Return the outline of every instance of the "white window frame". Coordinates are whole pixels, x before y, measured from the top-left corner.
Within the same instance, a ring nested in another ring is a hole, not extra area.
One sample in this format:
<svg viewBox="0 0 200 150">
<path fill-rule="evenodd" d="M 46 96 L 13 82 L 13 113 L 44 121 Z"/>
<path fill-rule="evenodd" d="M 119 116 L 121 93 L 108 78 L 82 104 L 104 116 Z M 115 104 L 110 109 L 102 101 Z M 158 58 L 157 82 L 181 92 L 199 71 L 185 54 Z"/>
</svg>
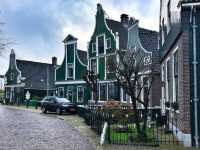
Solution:
<svg viewBox="0 0 200 150">
<path fill-rule="evenodd" d="M 81 102 L 80 103 L 84 102 L 84 87 L 82 86 L 77 86 L 77 102 Z M 80 87 L 83 91 L 83 100 L 80 101 L 79 98 L 78 93 L 79 91 L 78 90 Z"/>
<path fill-rule="evenodd" d="M 64 87 L 58 87 L 58 96 L 61 97 L 60 92 L 60 89 L 63 89 L 61 91 L 63 92 L 63 96 L 62 97 L 65 97 L 64 91 Z"/>
<path fill-rule="evenodd" d="M 174 65 L 174 57 L 175 59 L 174 55 L 177 51 L 178 53 L 178 47 L 173 51 L 172 56 L 172 75 L 173 77 L 172 78 L 173 82 L 172 80 L 173 84 L 173 102 L 174 102 L 178 101 L 176 99 L 176 93 L 177 95 L 176 91 L 175 78 Z"/>
<path fill-rule="evenodd" d="M 106 40 L 106 44 L 104 45 L 106 45 L 106 49 L 110 49 L 111 47 L 111 38 L 107 38 Z M 110 46 L 108 48 L 108 41 L 110 41 Z"/>
<path fill-rule="evenodd" d="M 108 93 L 107 94 L 108 90 L 107 89 L 105 90 L 106 94 L 105 92 L 105 99 L 106 97 L 105 101 L 101 101 L 101 84 L 104 84 L 106 89 L 107 87 L 107 83 L 99 83 L 98 86 L 99 92 L 98 90 L 99 94 L 98 92 L 99 98 L 99 102 L 106 102 L 107 101 L 107 97 Z"/>
<path fill-rule="evenodd" d="M 169 99 L 169 88 L 168 83 L 169 85 L 168 80 L 168 69 L 167 65 L 170 59 L 169 56 L 166 61 L 166 65 L 165 63 L 166 67 L 165 66 L 166 71 L 166 102 L 170 102 Z"/>
<path fill-rule="evenodd" d="M 90 70 L 93 71 L 93 70 L 92 66 L 93 68 L 92 63 L 94 60 L 96 63 L 96 69 L 94 73 L 96 76 L 97 72 L 97 59 L 91 59 L 90 62 Z"/>
<path fill-rule="evenodd" d="M 74 67 L 73 63 L 67 63 L 67 79 L 73 79 L 74 75 Z M 72 70 L 73 68 L 73 73 L 71 77 L 69 75 L 69 65 L 71 65 Z"/>
<path fill-rule="evenodd" d="M 96 52 L 96 43 L 92 43 L 92 53 Z M 95 50 L 94 48 L 95 46 Z"/>
<path fill-rule="evenodd" d="M 14 73 L 12 71 L 10 74 L 10 80 L 13 81 L 14 79 Z"/>
<path fill-rule="evenodd" d="M 105 52 L 106 48 L 105 50 L 106 47 L 105 34 L 101 34 L 96 37 L 96 42 L 97 44 L 98 43 L 97 45 L 96 43 L 96 46 L 97 56 L 99 56 L 99 54 L 101 55 L 105 54 Z M 100 53 L 99 53 L 99 42 L 97 41 L 99 41 L 98 38 L 101 37 L 103 36 L 104 45 L 104 49 L 103 53 Z"/>
<path fill-rule="evenodd" d="M 71 101 L 73 102 L 73 89 L 69 88 L 67 88 L 67 99 L 70 100 L 69 97 L 69 91 L 71 91 L 72 93 L 72 100 Z"/>
</svg>

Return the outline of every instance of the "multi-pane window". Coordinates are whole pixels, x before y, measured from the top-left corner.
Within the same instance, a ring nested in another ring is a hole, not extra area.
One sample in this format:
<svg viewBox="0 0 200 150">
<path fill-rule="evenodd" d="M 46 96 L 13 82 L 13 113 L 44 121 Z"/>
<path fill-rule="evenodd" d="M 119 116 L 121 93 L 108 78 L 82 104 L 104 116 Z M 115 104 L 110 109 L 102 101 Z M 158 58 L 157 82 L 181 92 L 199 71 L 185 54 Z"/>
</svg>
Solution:
<svg viewBox="0 0 200 150">
<path fill-rule="evenodd" d="M 171 96 L 170 92 L 171 94 L 170 82 L 171 84 L 170 79 L 170 73 L 171 75 L 170 68 L 170 60 L 168 60 L 167 63 L 167 98 L 169 102 L 170 100 Z"/>
<path fill-rule="evenodd" d="M 10 80 L 13 81 L 14 79 L 14 73 L 12 73 L 14 72 L 10 73 Z"/>
<path fill-rule="evenodd" d="M 69 88 L 67 91 L 67 99 L 71 101 L 72 103 L 73 99 L 73 93 L 72 89 Z"/>
<path fill-rule="evenodd" d="M 107 56 L 107 62 L 106 60 L 107 64 L 107 71 L 106 69 L 107 73 L 111 73 L 115 72 L 114 68 L 110 65 L 108 65 L 110 62 L 111 60 L 113 63 L 117 63 L 116 60 L 116 55 L 109 55 L 111 56 Z"/>
<path fill-rule="evenodd" d="M 100 101 L 106 101 L 106 84 L 102 83 L 104 84 L 100 84 Z"/>
<path fill-rule="evenodd" d="M 111 39 L 109 38 L 110 39 L 106 39 L 106 49 L 112 48 L 111 47 Z"/>
<path fill-rule="evenodd" d="M 174 61 L 173 60 L 174 64 L 173 63 L 174 66 L 174 84 L 175 88 L 174 86 L 175 90 L 175 102 L 179 101 L 178 100 L 178 51 L 175 52 L 173 57 Z"/>
<path fill-rule="evenodd" d="M 67 70 L 68 68 L 67 73 L 67 78 L 68 78 L 72 79 L 73 77 L 73 70 L 74 72 L 73 64 L 72 63 L 68 63 Z"/>
<path fill-rule="evenodd" d="M 77 102 L 83 102 L 84 100 L 84 89 L 81 85 L 80 87 L 77 87 Z"/>
<path fill-rule="evenodd" d="M 148 65 L 151 64 L 151 56 L 149 55 L 145 57 L 144 58 L 144 65 Z"/>
<path fill-rule="evenodd" d="M 92 59 L 91 62 L 91 72 L 92 70 L 95 75 L 97 72 L 97 66 L 96 59 Z"/>
<path fill-rule="evenodd" d="M 59 87 L 58 90 L 58 96 L 60 97 L 64 97 L 64 87 Z"/>
<path fill-rule="evenodd" d="M 116 99 L 117 97 L 117 86 L 113 83 L 109 83 L 108 86 L 108 95 L 109 99 Z"/>
<path fill-rule="evenodd" d="M 171 10 L 170 9 L 171 1 L 169 0 L 169 1 L 167 5 L 168 20 L 168 32 L 170 30 L 171 24 Z"/>
<path fill-rule="evenodd" d="M 6 97 L 8 100 L 10 93 L 10 92 L 8 88 L 6 88 Z"/>
<path fill-rule="evenodd" d="M 148 80 L 147 76 L 146 78 L 145 76 L 143 79 L 143 100 L 144 100 L 148 97 L 149 93 Z"/>
<path fill-rule="evenodd" d="M 92 43 L 92 52 L 96 52 L 96 43 Z"/>
<path fill-rule="evenodd" d="M 103 54 L 104 52 L 104 36 L 102 35 L 98 37 L 98 52 L 99 54 Z"/>
</svg>

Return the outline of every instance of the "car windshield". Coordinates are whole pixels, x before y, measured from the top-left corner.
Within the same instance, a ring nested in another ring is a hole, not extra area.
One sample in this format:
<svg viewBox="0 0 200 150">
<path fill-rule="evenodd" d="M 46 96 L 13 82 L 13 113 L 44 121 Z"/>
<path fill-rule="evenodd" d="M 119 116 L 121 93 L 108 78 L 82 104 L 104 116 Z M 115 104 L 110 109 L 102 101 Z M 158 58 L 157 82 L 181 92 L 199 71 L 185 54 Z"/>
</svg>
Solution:
<svg viewBox="0 0 200 150">
<path fill-rule="evenodd" d="M 71 102 L 65 98 L 56 98 L 58 102 Z"/>
</svg>

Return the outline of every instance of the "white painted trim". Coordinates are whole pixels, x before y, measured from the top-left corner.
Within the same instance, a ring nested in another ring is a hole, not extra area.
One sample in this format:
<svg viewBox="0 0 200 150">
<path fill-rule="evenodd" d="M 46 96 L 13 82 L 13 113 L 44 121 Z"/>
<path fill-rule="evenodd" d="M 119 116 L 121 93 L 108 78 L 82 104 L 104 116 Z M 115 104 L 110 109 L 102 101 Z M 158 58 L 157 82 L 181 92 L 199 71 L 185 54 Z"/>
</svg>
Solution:
<svg viewBox="0 0 200 150">
<path fill-rule="evenodd" d="M 58 90 L 58 96 L 61 97 L 60 92 L 59 94 L 59 89 L 62 89 L 63 95 L 64 98 L 65 96 L 65 94 L 64 87 L 59 87 L 57 88 Z"/>
<path fill-rule="evenodd" d="M 94 52 L 94 45 L 95 43 L 95 49 L 96 47 L 96 41 L 94 44 L 94 42 L 90 44 L 92 44 L 92 53 L 95 53 L 96 52 L 96 48 Z"/>
<path fill-rule="evenodd" d="M 82 86 L 77 86 L 77 98 L 76 102 L 78 102 L 83 103 L 84 101 L 84 94 L 85 96 L 84 87 Z M 83 101 L 79 101 L 78 98 L 78 88 L 82 88 L 83 92 Z"/>
<path fill-rule="evenodd" d="M 106 50 L 111 48 L 111 38 L 107 38 L 107 40 L 105 37 L 105 45 L 106 47 L 105 48 Z M 107 43 L 108 39 L 110 42 L 110 47 L 108 47 L 108 43 L 107 45 L 108 41 Z"/>
<path fill-rule="evenodd" d="M 68 93 L 69 91 L 72 92 L 72 101 L 71 99 L 72 103 L 74 100 L 73 93 L 73 89 L 72 89 L 68 87 L 67 90 L 67 98 L 69 101 L 69 94 Z"/>
<path fill-rule="evenodd" d="M 108 56 L 114 55 L 118 54 L 115 52 L 114 53 L 110 53 L 105 55 L 104 54 L 98 55 L 100 56 L 91 57 L 88 59 L 93 59 L 100 58 Z"/>
<path fill-rule="evenodd" d="M 66 81 L 57 81 L 56 80 L 55 85 L 59 85 L 72 84 L 83 84 L 87 83 L 83 80 L 68 80 Z"/>
<path fill-rule="evenodd" d="M 182 6 L 185 7 L 196 6 L 200 6 L 200 2 L 186 2 L 188 3 L 183 3 Z"/>
<path fill-rule="evenodd" d="M 65 65 L 66 65 L 65 68 L 65 80 L 67 80 L 68 74 L 68 67 L 67 63 L 68 65 L 67 60 L 67 45 L 65 45 L 65 52 L 66 50 L 65 55 L 65 62 L 66 60 Z"/>
<path fill-rule="evenodd" d="M 104 74 L 104 80 L 108 79 L 107 78 L 107 57 L 104 57 L 105 65 L 104 64 L 105 68 L 103 69 L 105 69 Z"/>
<path fill-rule="evenodd" d="M 178 50 L 178 46 L 173 50 L 172 55 L 172 78 L 173 92 L 173 101 L 174 103 L 176 98 L 176 94 L 179 94 L 177 93 L 176 92 L 176 87 L 175 83 L 174 70 L 174 56 L 175 52 L 179 51 Z"/>
<path fill-rule="evenodd" d="M 64 43 L 65 46 L 77 43 L 77 40 L 73 40 L 75 41 L 72 41 Z"/>
<path fill-rule="evenodd" d="M 170 123 L 169 124 L 170 128 L 173 129 L 173 134 L 177 137 L 178 141 L 182 141 L 184 146 L 187 147 L 191 147 L 192 146 L 191 142 L 192 144 L 191 138 L 191 134 L 186 134 L 184 133 L 174 125 Z"/>
<path fill-rule="evenodd" d="M 25 83 L 20 83 L 22 84 L 16 84 L 8 85 L 4 85 L 5 89 L 7 87 L 24 87 L 25 85 Z"/>
<path fill-rule="evenodd" d="M 77 47 L 76 49 L 77 44 L 76 46 L 77 43 L 75 43 L 74 45 L 73 43 L 74 49 L 73 53 L 74 51 L 73 56 L 74 54 L 73 62 L 74 60 L 73 67 L 73 80 L 75 80 L 75 79 L 76 75 L 75 77 L 76 70 L 75 59 L 76 53 L 75 55 L 76 51 Z"/>
<path fill-rule="evenodd" d="M 83 63 L 80 59 L 78 55 L 78 51 L 77 53 L 78 49 L 76 49 L 76 54 L 77 58 L 81 65 L 85 66 L 86 68 L 87 66 L 87 65 Z"/>
<path fill-rule="evenodd" d="M 73 76 L 71 77 L 68 76 L 68 74 L 67 75 L 67 79 L 66 80 L 73 78 L 72 79 L 74 80 L 74 63 L 67 63 L 67 68 L 66 66 L 67 70 L 67 73 L 68 73 L 68 65 L 72 65 L 73 67 Z"/>
</svg>

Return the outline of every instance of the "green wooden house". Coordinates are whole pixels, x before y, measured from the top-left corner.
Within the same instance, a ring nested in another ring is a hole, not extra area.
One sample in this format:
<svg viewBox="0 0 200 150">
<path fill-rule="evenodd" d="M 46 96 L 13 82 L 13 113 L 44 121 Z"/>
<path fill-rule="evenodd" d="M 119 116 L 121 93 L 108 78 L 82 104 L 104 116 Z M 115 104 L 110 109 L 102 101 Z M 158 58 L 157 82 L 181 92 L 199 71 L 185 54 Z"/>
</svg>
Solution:
<svg viewBox="0 0 200 150">
<path fill-rule="evenodd" d="M 87 52 L 82 50 L 77 49 L 77 38 L 71 35 L 68 35 L 63 41 L 65 49 L 64 58 L 62 64 L 57 68 L 56 73 L 56 79 L 55 83 L 56 87 L 56 92 L 59 97 L 65 97 L 69 99 L 70 101 L 75 102 L 78 104 L 85 104 L 90 98 L 90 93 L 85 82 L 82 78 L 87 68 Z"/>
<path fill-rule="evenodd" d="M 88 52 L 82 51 L 77 49 L 77 39 L 71 35 L 68 35 L 66 39 L 63 41 L 65 46 L 65 54 L 63 62 L 61 66 L 57 69 L 56 74 L 56 79 L 57 93 L 59 96 L 66 97 L 71 100 L 79 103 L 81 102 L 86 103 L 90 100 L 93 100 L 93 95 L 87 87 L 86 83 L 82 79 L 83 72 L 87 70 L 91 70 L 99 75 L 98 86 L 98 98 L 99 102 L 104 102 L 110 99 L 119 100 L 117 101 L 127 102 L 130 98 L 115 82 L 114 76 L 112 71 L 108 69 L 107 65 L 108 59 L 116 59 L 116 50 L 121 49 L 125 50 L 130 49 L 137 47 L 145 57 L 144 58 L 144 63 L 153 63 L 158 66 L 157 73 L 158 78 L 156 78 L 155 85 L 153 85 L 151 93 L 151 99 L 154 99 L 151 102 L 151 106 L 159 106 L 160 94 L 160 83 L 159 62 L 158 39 L 158 34 L 157 32 L 145 29 L 139 27 L 138 20 L 125 14 L 121 14 L 121 21 L 116 21 L 109 18 L 107 16 L 101 5 L 97 3 L 96 22 L 95 28 L 88 45 Z"/>
<path fill-rule="evenodd" d="M 43 97 L 53 95 L 55 90 L 54 87 L 55 69 L 57 66 L 57 58 L 55 57 L 52 58 L 52 64 L 24 60 L 16 59 L 16 55 L 14 51 L 15 50 L 11 50 L 10 56 L 10 60 L 8 69 L 4 76 L 4 81 L 5 88 L 4 92 L 5 100 L 6 103 L 14 103 L 23 102 L 24 99 L 25 101 L 25 96 L 27 92 L 30 93 L 30 99 L 41 100 Z"/>
</svg>

